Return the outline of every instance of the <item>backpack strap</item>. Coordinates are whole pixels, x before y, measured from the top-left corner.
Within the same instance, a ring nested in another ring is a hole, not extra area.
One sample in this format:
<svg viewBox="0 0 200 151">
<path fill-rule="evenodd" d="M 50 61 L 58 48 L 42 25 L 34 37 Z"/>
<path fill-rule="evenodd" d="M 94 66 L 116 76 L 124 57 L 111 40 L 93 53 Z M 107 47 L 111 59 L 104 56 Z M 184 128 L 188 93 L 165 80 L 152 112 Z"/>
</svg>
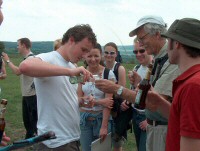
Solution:
<svg viewBox="0 0 200 151">
<path fill-rule="evenodd" d="M 106 68 L 104 70 L 104 79 L 108 79 L 108 77 L 110 69 Z"/>
<path fill-rule="evenodd" d="M 157 58 L 155 61 L 154 68 L 153 66 L 152 73 L 153 77 L 155 75 L 156 77 L 152 83 L 152 86 L 154 86 L 160 75 L 160 72 L 164 64 L 168 59 L 168 54 L 166 54 L 166 55 L 160 58 Z M 155 73 L 155 71 L 156 72 L 156 76 Z"/>
<path fill-rule="evenodd" d="M 25 58 L 24 59 L 24 60 L 28 58 L 30 56 L 35 56 L 35 55 L 31 53 L 32 54 L 30 54 Z"/>
<path fill-rule="evenodd" d="M 140 67 L 142 65 L 138 64 L 134 67 L 134 71 L 137 71 Z"/>
<path fill-rule="evenodd" d="M 118 71 L 120 64 L 119 62 L 115 64 L 114 71 L 113 71 L 115 75 L 117 82 L 118 80 Z"/>
</svg>

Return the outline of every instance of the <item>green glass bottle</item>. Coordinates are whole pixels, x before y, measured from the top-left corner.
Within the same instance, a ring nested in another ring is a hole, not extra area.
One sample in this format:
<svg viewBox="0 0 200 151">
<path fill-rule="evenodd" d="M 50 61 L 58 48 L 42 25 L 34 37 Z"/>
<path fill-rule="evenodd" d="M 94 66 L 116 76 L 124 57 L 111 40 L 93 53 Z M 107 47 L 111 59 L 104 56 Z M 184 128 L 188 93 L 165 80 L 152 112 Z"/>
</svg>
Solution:
<svg viewBox="0 0 200 151">
<path fill-rule="evenodd" d="M 78 76 L 71 76 L 69 79 L 69 80 L 71 84 L 83 83 L 84 81 L 84 76 L 82 75 Z"/>
</svg>

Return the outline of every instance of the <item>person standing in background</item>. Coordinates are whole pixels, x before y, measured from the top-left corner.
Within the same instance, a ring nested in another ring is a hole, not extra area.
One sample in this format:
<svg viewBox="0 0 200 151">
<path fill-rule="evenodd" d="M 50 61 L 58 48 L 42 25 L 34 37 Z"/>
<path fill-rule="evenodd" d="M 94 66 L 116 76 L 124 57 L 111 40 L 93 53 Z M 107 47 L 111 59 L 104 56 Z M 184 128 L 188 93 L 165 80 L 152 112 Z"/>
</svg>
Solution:
<svg viewBox="0 0 200 151">
<path fill-rule="evenodd" d="M 2 56 L 4 60 L 11 69 L 14 75 L 20 76 L 21 89 L 22 95 L 22 108 L 23 120 L 26 131 L 26 134 L 25 139 L 30 138 L 36 135 L 37 133 L 37 100 L 35 88 L 33 80 L 33 77 L 27 76 L 21 73 L 18 66 L 17 66 L 12 62 L 7 54 L 3 52 L 2 55 Z M 27 59 L 33 58 L 34 56 L 32 52 L 31 51 L 31 41 L 27 38 L 22 38 L 18 40 L 18 51 L 20 54 L 20 55 L 24 57 L 24 60 Z"/>
<path fill-rule="evenodd" d="M 56 39 L 53 44 L 53 47 L 56 52 L 57 48 L 58 50 L 59 48 L 62 44 L 62 39 Z"/>
<path fill-rule="evenodd" d="M 133 71 L 129 71 L 128 77 L 130 81 L 131 88 L 134 92 L 137 86 L 142 79 L 145 78 L 146 73 L 148 64 L 152 64 L 153 59 L 151 55 L 148 55 L 144 47 L 140 46 L 139 42 L 138 41 L 136 37 L 134 40 L 134 48 L 133 53 L 134 53 L 139 64 L 134 67 Z M 138 151 L 146 151 L 146 129 L 148 124 L 146 118 L 145 113 L 140 111 L 133 107 L 133 116 L 132 120 L 133 124 L 133 128 L 134 132 Z M 122 110 L 126 110 L 130 107 L 129 106 L 128 107 L 124 101 L 121 106 Z M 134 105 L 135 104 L 131 105 L 134 106 Z"/>
<path fill-rule="evenodd" d="M 104 59 L 106 67 L 114 72 L 116 79 L 118 84 L 125 87 L 126 85 L 126 73 L 125 69 L 120 63 L 115 61 L 118 53 L 118 49 L 116 44 L 112 42 L 108 42 L 104 47 Z M 124 138 L 127 138 L 127 133 L 126 130 L 123 134 L 123 136 L 118 136 L 120 135 L 116 134 L 116 125 L 117 120 L 116 120 L 118 115 L 116 115 L 121 113 L 119 112 L 120 108 L 120 105 L 122 102 L 124 100 L 118 97 L 118 101 L 121 101 L 119 102 L 114 101 L 112 118 L 113 116 L 113 135 L 112 139 L 113 143 L 113 150 L 116 151 L 122 151 L 122 146 L 124 143 Z M 117 96 L 114 97 L 117 98 Z M 115 115 L 113 115 L 113 114 L 117 114 Z"/>
<path fill-rule="evenodd" d="M 78 91 L 78 96 L 80 100 L 84 97 L 86 97 L 93 96 L 95 105 L 91 108 L 80 107 L 81 117 L 80 127 L 81 129 L 81 139 L 80 137 L 81 146 L 83 151 L 91 151 L 91 143 L 96 139 L 101 138 L 101 140 L 104 140 L 109 132 L 111 132 L 111 126 L 110 111 L 112 107 L 113 103 L 113 101 L 112 94 L 106 94 L 99 90 L 95 88 L 95 84 L 94 83 L 90 81 L 91 82 L 87 82 L 84 84 L 79 84 Z M 86 54 L 85 59 L 86 69 L 90 72 L 95 76 L 105 78 L 104 75 L 106 71 L 107 70 L 108 70 L 108 79 L 110 80 L 115 79 L 114 73 L 110 70 L 107 69 L 102 65 L 101 64 L 101 58 L 102 54 L 101 45 L 97 44 L 90 52 Z"/>
<path fill-rule="evenodd" d="M 21 72 L 25 75 L 35 77 L 34 80 L 37 95 L 38 103 L 38 122 L 37 126 L 39 135 L 51 130 L 55 132 L 57 138 L 52 140 L 48 140 L 43 142 L 36 145 L 36 150 L 41 151 L 41 150 L 50 151 L 79 151 L 80 129 L 80 114 L 79 107 L 83 105 L 83 103 L 78 101 L 78 97 L 77 92 L 78 84 L 71 84 L 69 80 L 70 76 L 80 76 L 80 74 L 83 74 L 84 82 L 89 80 L 93 75 L 83 67 L 77 67 L 72 63 L 76 63 L 82 59 L 96 44 L 96 36 L 90 26 L 86 24 L 77 25 L 67 30 L 62 39 L 62 44 L 58 50 L 40 54 L 31 59 L 27 59 L 22 62 L 19 67 Z"/>
</svg>

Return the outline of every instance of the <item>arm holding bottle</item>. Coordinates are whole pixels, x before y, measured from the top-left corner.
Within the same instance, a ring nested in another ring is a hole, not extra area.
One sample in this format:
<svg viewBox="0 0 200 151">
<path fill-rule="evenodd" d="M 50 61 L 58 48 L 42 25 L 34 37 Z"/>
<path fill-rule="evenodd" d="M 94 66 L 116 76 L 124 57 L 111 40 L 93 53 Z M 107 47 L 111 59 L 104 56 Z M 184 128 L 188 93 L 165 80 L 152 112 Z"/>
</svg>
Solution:
<svg viewBox="0 0 200 151">
<path fill-rule="evenodd" d="M 22 62 L 19 67 L 20 70 L 23 74 L 34 77 L 41 77 L 58 76 L 75 76 L 80 75 L 80 73 L 84 75 L 84 81 L 88 81 L 92 75 L 92 74 L 83 67 L 82 66 L 77 68 L 73 68 L 73 69 L 60 66 L 51 64 L 42 60 L 41 59 L 36 57 L 36 58 L 27 59 Z"/>
<path fill-rule="evenodd" d="M 152 111 L 157 111 L 163 115 L 164 117 L 168 119 L 169 117 L 170 110 L 171 104 L 166 98 L 165 100 L 165 97 L 159 94 L 155 91 L 152 89 L 148 92 L 146 100 L 146 108 Z"/>
<path fill-rule="evenodd" d="M 95 83 L 96 87 L 102 91 L 106 93 L 111 93 L 117 95 L 117 93 L 118 89 L 122 86 L 117 84 L 114 83 L 114 82 L 104 79 L 100 79 L 102 80 L 96 80 Z M 122 92 L 121 97 L 125 100 L 129 101 L 130 103 L 134 103 L 136 94 L 136 92 L 128 89 L 124 87 Z"/>
</svg>

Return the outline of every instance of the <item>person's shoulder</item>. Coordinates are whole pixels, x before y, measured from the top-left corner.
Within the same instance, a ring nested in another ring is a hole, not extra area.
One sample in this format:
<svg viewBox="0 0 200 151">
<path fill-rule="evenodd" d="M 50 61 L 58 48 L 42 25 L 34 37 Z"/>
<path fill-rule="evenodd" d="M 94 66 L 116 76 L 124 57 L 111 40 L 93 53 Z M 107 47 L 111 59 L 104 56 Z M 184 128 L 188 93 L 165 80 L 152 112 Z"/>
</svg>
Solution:
<svg viewBox="0 0 200 151">
<path fill-rule="evenodd" d="M 120 74 L 120 72 L 122 72 L 126 71 L 125 67 L 122 65 L 120 65 L 118 69 Z"/>
</svg>

